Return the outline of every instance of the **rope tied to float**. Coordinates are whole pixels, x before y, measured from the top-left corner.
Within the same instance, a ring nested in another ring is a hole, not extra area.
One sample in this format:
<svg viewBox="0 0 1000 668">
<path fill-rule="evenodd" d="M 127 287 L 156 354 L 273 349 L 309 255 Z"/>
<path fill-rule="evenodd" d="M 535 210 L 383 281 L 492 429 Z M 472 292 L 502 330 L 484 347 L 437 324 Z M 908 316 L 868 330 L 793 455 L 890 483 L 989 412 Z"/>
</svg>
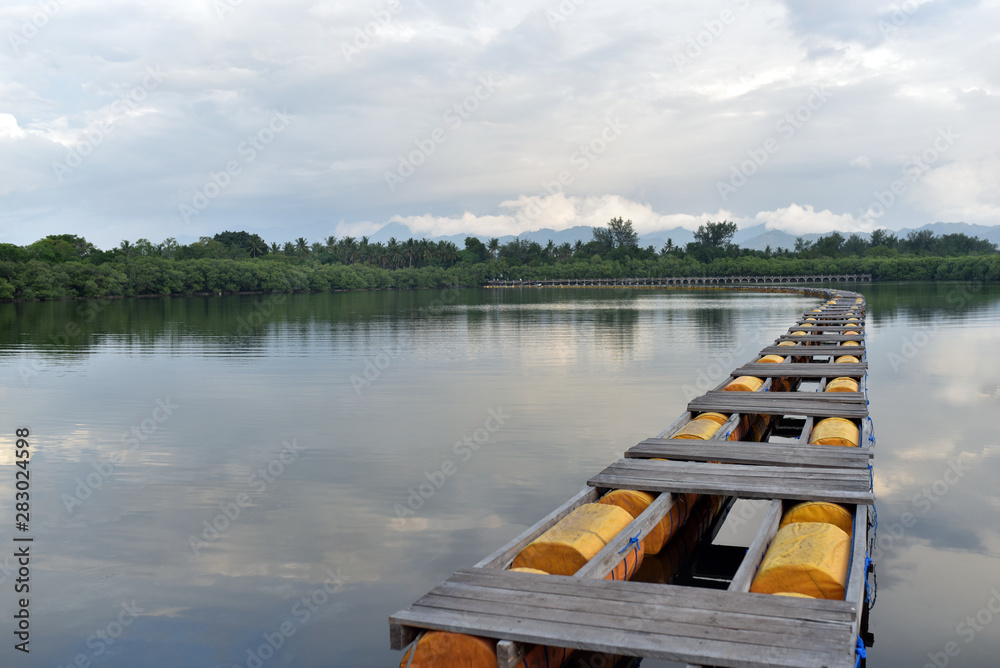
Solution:
<svg viewBox="0 0 1000 668">
<path fill-rule="evenodd" d="M 639 541 L 639 537 L 641 536 L 641 531 L 635 535 L 636 536 L 631 537 L 626 545 L 622 549 L 618 551 L 618 554 L 622 554 L 628 550 L 634 545 L 637 545 Z"/>
<path fill-rule="evenodd" d="M 866 659 L 867 657 L 866 647 L 863 639 L 859 636 L 857 641 L 856 650 L 857 657 L 856 661 L 855 668 L 859 667 L 862 659 Z"/>
<path fill-rule="evenodd" d="M 421 630 L 411 645 L 412 649 L 410 653 L 406 664 L 406 668 L 411 668 L 413 661 L 417 651 L 418 644 L 425 634 L 427 630 Z"/>
</svg>

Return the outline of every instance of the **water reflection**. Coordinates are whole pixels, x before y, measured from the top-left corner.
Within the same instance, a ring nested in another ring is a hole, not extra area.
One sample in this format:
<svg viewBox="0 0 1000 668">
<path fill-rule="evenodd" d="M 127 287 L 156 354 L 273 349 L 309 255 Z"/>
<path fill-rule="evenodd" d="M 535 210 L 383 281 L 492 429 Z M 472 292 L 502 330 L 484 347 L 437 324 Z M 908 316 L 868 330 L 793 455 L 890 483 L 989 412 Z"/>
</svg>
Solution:
<svg viewBox="0 0 1000 668">
<path fill-rule="evenodd" d="M 428 291 L 289 296 L 269 310 L 261 296 L 112 301 L 88 323 L 75 303 L 0 305 L 1 399 L 13 419 L 26 421 L 37 435 L 33 511 L 39 553 L 34 614 L 47 642 L 32 653 L 39 665 L 68 665 L 80 654 L 98 666 L 175 666 L 245 666 L 264 638 L 288 622 L 294 632 L 265 666 L 387 666 L 400 658 L 386 647 L 386 618 L 456 570 L 474 563 L 582 487 L 586 478 L 635 443 L 662 430 L 687 404 L 685 389 L 748 360 L 816 300 L 794 296 L 639 291 L 526 289 L 518 291 Z M 981 290 L 963 306 L 948 305 L 939 285 L 875 285 L 862 288 L 871 299 L 870 394 L 880 442 L 875 479 L 880 513 L 879 604 L 871 620 L 878 642 L 871 666 L 921 665 L 954 635 L 956 624 L 985 605 L 998 567 L 998 442 L 992 420 L 1000 384 L 995 336 L 1000 298 L 995 287 Z M 966 665 L 987 665 L 1000 646 L 996 624 L 961 646 Z M 133 602 L 143 610 L 113 644 L 87 643 Z M 81 327 L 68 341 L 52 340 L 70 321 Z M 163 421 L 154 420 L 159 401 L 177 405 Z M 295 444 L 300 454 L 278 466 L 286 442 Z M 487 429 L 492 415 L 506 416 L 497 430 Z M 325 590 L 332 573 L 342 581 Z"/>
</svg>

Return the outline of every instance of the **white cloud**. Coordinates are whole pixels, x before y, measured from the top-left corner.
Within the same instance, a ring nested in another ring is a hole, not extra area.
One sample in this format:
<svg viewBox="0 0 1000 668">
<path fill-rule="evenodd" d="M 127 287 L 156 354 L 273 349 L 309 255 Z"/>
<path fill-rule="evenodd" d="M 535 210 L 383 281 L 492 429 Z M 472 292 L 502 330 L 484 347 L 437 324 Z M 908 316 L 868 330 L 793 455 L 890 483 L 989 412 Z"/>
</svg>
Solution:
<svg viewBox="0 0 1000 668">
<path fill-rule="evenodd" d="M 995 124 L 996 69 L 982 53 L 1000 19 L 997 3 L 924 3 L 887 37 L 876 26 L 889 9 L 858 0 L 823 7 L 801 0 L 762 0 L 745 9 L 732 0 L 671 3 L 641 0 L 629 4 L 434 0 L 407 2 L 348 60 L 342 52 L 388 3 L 307 2 L 235 3 L 221 17 L 209 3 L 187 0 L 164 7 L 125 0 L 96 0 L 82 4 L 66 3 L 18 52 L 0 51 L 1 82 L 0 231 L 19 244 L 35 240 L 38 231 L 82 233 L 105 247 L 122 239 L 102 237 L 113 229 L 155 239 L 246 227 L 274 230 L 277 238 L 296 238 L 309 220 L 341 219 L 341 229 L 362 233 L 394 219 L 430 233 L 507 234 L 534 228 L 601 224 L 616 214 L 632 219 L 642 233 L 679 225 L 691 229 L 709 219 L 760 220 L 801 233 L 852 220 L 830 212 L 864 210 L 874 189 L 894 180 L 892 157 L 921 151 L 942 123 L 951 123 L 963 138 L 948 156 L 965 167 L 935 168 L 917 195 L 900 199 L 878 223 L 891 229 L 952 218 L 996 223 L 995 173 L 989 159 L 1000 153 Z M 179 229 L 178 205 L 231 159 L 242 141 L 275 111 L 287 109 L 295 121 L 197 218 L 197 229 Z M 383 174 L 439 127 L 447 127 L 447 139 L 396 192 L 388 192 Z M 737 194 L 722 202 L 715 185 L 771 137 L 781 146 Z M 505 83 L 458 127 L 447 126 L 441 115 L 476 89 L 479 78 L 492 74 Z M 52 164 L 107 122 L 115 129 L 61 182 L 53 177 Z M 571 157 L 601 132 L 608 117 L 620 119 L 626 130 L 581 172 Z M 775 123 L 801 107 L 815 87 L 831 95 L 792 136 L 779 133 Z M 162 67 L 163 81 L 133 109 L 114 104 L 138 84 L 149 67 Z M 38 9 L 31 3 L 3 9 L 7 25 L 18 27 Z M 574 177 L 561 196 L 547 197 L 544 186 L 565 169 Z M 575 8 L 552 27 L 545 15 L 562 6 Z"/>
<path fill-rule="evenodd" d="M 872 227 L 856 220 L 852 214 L 836 214 L 829 210 L 815 211 L 813 205 L 801 206 L 797 204 L 793 204 L 787 207 L 772 211 L 758 212 L 753 219 L 757 223 L 764 223 L 769 230 L 778 230 L 797 235 L 812 233 L 822 233 L 837 230 L 849 232 L 870 232 Z"/>
<path fill-rule="evenodd" d="M 544 196 L 522 195 L 515 199 L 501 202 L 499 207 L 512 213 L 496 215 L 477 215 L 467 211 L 460 216 L 435 216 L 430 214 L 415 216 L 394 216 L 390 222 L 405 224 L 415 235 L 429 237 L 467 233 L 498 236 L 513 235 L 544 228 L 558 231 L 577 226 L 603 226 L 612 218 L 619 217 L 632 221 L 637 232 L 643 234 L 680 227 L 692 230 L 709 220 L 733 219 L 733 214 L 725 210 L 697 215 L 685 214 L 666 214 L 655 212 L 650 204 L 637 202 L 615 195 L 580 197 L 558 194 Z"/>
<path fill-rule="evenodd" d="M 994 155 L 976 160 L 960 160 L 931 170 L 923 176 L 914 194 L 914 198 L 923 210 L 937 214 L 945 219 L 970 223 L 989 224 L 1000 224 L 1000 156 Z"/>
</svg>

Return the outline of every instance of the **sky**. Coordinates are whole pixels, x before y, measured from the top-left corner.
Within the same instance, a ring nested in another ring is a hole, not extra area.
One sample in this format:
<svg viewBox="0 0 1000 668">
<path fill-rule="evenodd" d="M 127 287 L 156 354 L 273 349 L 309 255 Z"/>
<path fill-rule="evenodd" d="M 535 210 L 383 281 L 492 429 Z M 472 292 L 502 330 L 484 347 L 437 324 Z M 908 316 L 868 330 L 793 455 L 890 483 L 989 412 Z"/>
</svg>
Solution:
<svg viewBox="0 0 1000 668">
<path fill-rule="evenodd" d="M 1000 224 L 1000 0 L 910 0 L 888 4 L 866 0 L 731 0 L 600 2 L 593 0 L 360 0 L 355 2 L 210 0 L 141 3 L 128 0 L 37 0 L 0 7 L 0 242 L 27 244 L 47 234 L 77 233 L 105 249 L 136 238 L 187 242 L 228 229 L 257 232 L 269 242 L 370 234 L 389 223 L 405 224 L 415 236 L 470 234 L 498 236 L 539 229 L 603 224 L 616 215 L 632 220 L 640 234 L 723 219 L 795 233 L 910 228 L 937 221 Z"/>
</svg>

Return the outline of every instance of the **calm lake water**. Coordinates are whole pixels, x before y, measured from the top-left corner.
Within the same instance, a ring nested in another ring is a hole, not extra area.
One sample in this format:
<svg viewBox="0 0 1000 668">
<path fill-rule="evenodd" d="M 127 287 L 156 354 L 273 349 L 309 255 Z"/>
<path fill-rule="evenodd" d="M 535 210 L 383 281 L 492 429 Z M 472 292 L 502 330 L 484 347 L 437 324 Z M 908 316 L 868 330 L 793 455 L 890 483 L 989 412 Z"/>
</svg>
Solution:
<svg viewBox="0 0 1000 668">
<path fill-rule="evenodd" d="M 470 566 L 583 487 L 587 479 L 641 439 L 658 434 L 683 411 L 689 393 L 707 390 L 779 335 L 818 300 L 799 296 L 694 292 L 526 289 L 182 298 L 0 305 L 1 518 L 14 534 L 14 430 L 30 427 L 31 515 L 30 656 L 13 651 L 15 561 L 10 541 L 0 557 L 0 666 L 384 667 L 397 665 L 401 654 L 389 650 L 387 618 L 461 567 Z M 1000 285 L 878 284 L 856 287 L 869 298 L 869 389 L 878 442 L 875 479 L 880 527 L 876 556 L 878 597 L 870 622 L 875 639 L 868 666 L 995 666 L 1000 660 L 1000 491 Z"/>
</svg>

